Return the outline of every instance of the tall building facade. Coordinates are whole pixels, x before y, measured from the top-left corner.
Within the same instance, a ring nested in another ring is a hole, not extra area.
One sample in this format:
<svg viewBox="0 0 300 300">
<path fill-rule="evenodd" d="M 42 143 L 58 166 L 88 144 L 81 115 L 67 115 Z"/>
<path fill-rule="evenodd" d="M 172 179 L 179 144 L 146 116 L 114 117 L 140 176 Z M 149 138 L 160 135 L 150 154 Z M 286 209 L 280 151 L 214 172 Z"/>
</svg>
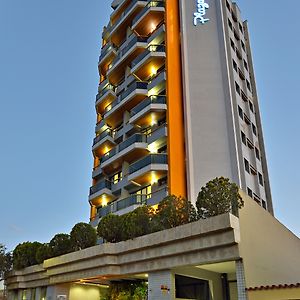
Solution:
<svg viewBox="0 0 300 300">
<path fill-rule="evenodd" d="M 94 159 L 93 184 L 90 190 L 91 220 L 96 225 L 99 219 L 109 213 L 123 214 L 142 204 L 155 205 L 169 194 L 181 195 L 195 201 L 200 188 L 208 181 L 215 177 L 224 176 L 235 182 L 255 201 L 273 214 L 273 210 L 261 122 L 247 24 L 242 20 L 238 6 L 228 0 L 116 0 L 112 2 L 112 11 L 108 25 L 103 29 L 101 55 L 98 64 L 100 79 L 96 101 L 97 122 L 93 150 Z"/>
</svg>

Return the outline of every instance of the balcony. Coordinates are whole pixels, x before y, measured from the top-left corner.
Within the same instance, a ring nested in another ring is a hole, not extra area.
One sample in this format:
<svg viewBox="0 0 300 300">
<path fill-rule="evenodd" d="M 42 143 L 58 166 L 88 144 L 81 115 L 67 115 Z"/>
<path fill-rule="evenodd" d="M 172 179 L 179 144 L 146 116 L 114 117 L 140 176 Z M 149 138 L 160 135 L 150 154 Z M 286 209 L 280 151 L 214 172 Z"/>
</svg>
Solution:
<svg viewBox="0 0 300 300">
<path fill-rule="evenodd" d="M 111 191 L 111 182 L 107 180 L 104 179 L 90 188 L 90 193 L 89 200 L 91 204 L 97 206 L 102 205 L 108 201 L 110 201 L 114 199 L 115 198 Z"/>
<path fill-rule="evenodd" d="M 148 184 L 152 184 L 157 183 L 158 180 L 167 175 L 168 169 L 168 158 L 167 154 L 151 154 L 137 161 L 130 165 L 129 170 L 128 181 L 132 181 L 136 182 L 141 185 Z"/>
<path fill-rule="evenodd" d="M 139 33 L 141 35 L 148 35 L 155 30 L 158 25 L 162 22 L 164 21 L 165 9 L 165 1 L 161 1 L 157 0 L 159 1 L 149 1 L 149 2 L 146 7 L 143 8 L 136 16 L 133 20 L 132 23 L 132 30 Z"/>
<path fill-rule="evenodd" d="M 111 43 L 108 43 L 104 46 L 103 46 L 99 60 L 98 67 L 102 69 L 102 68 L 106 70 L 107 69 L 109 64 L 113 61 L 117 54 L 117 52 L 115 48 Z"/>
<path fill-rule="evenodd" d="M 103 113 L 105 107 L 107 107 L 111 102 L 117 98 L 115 91 L 115 87 L 108 82 L 108 80 L 104 80 L 100 85 L 104 87 L 103 88 L 99 87 L 99 91 L 100 90 L 96 97 L 96 102 L 95 104 L 97 112 L 101 114 L 102 113 Z"/>
<path fill-rule="evenodd" d="M 143 157 L 149 153 L 148 149 L 148 145 L 146 141 L 146 136 L 138 133 L 131 136 L 126 140 L 122 142 L 110 151 L 103 156 L 102 156 L 100 161 L 102 169 L 109 173 L 119 169 L 122 167 L 122 162 L 126 161 L 130 163 L 139 158 Z"/>
<path fill-rule="evenodd" d="M 117 56 L 111 63 L 108 67 L 107 76 L 112 84 L 116 85 L 121 80 L 126 68 L 133 59 L 143 52 L 145 48 L 147 48 L 148 44 L 147 42 L 147 38 L 141 37 L 139 37 L 133 34 L 131 38 L 130 37 L 128 41 L 126 41 L 127 45 L 123 46 L 121 46 Z"/>
<path fill-rule="evenodd" d="M 163 45 L 150 45 L 146 50 L 135 59 L 132 61 L 131 68 L 131 72 L 135 74 L 136 76 L 142 80 L 147 80 L 152 77 L 156 75 L 158 70 L 165 64 L 166 53 L 165 52 L 165 46 Z"/>
<path fill-rule="evenodd" d="M 115 146 L 116 144 L 114 140 L 114 134 L 113 130 L 109 129 L 107 129 L 94 138 L 93 146 L 92 149 L 97 156 L 100 156 L 107 152 L 107 150 Z"/>
<path fill-rule="evenodd" d="M 154 205 L 158 203 L 164 199 L 167 195 L 168 191 L 166 187 L 164 187 L 160 189 L 151 194 L 134 194 L 127 197 L 126 198 L 115 201 L 106 206 L 98 208 L 97 213 L 98 213 L 97 217 L 101 218 L 105 216 L 110 213 L 121 215 L 131 211 L 140 206 L 149 204 L 150 205 Z"/>
<path fill-rule="evenodd" d="M 112 16 L 112 20 L 113 24 L 110 32 L 111 34 L 111 41 L 118 46 L 119 46 L 126 37 L 126 28 L 131 27 L 132 21 L 135 17 L 148 3 L 148 1 L 144 0 L 132 0 L 128 6 L 123 10 L 121 14 L 118 15 L 118 18 Z"/>
<path fill-rule="evenodd" d="M 103 117 L 106 123 L 113 128 L 117 127 L 119 120 L 123 118 L 123 114 L 125 111 L 129 111 L 135 106 L 142 100 L 146 98 L 148 94 L 148 90 L 147 88 L 148 82 L 143 82 L 136 81 L 131 84 L 128 87 L 118 98 L 105 108 L 104 112 Z"/>
<path fill-rule="evenodd" d="M 158 120 L 162 119 L 162 118 L 165 113 L 167 109 L 166 101 L 166 97 L 164 96 L 150 96 L 141 102 L 131 110 L 130 114 L 130 118 L 129 123 L 134 124 L 144 127 L 148 127 L 154 125 Z"/>
</svg>

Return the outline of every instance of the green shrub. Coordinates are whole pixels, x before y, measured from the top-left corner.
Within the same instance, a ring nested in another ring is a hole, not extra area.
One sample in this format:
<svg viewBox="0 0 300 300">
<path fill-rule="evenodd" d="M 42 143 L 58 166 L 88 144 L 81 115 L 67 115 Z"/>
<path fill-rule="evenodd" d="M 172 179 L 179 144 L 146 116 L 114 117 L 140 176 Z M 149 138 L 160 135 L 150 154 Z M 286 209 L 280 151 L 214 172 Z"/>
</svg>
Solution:
<svg viewBox="0 0 300 300">
<path fill-rule="evenodd" d="M 56 234 L 51 240 L 49 244 L 49 253 L 51 257 L 54 257 L 66 254 L 72 252 L 72 248 L 71 239 L 69 234 L 65 234 L 61 233 L 62 234 Z"/>
<path fill-rule="evenodd" d="M 122 239 L 121 227 L 122 228 L 121 220 L 120 216 L 112 214 L 108 214 L 108 215 L 103 217 L 100 221 L 97 228 L 98 236 L 103 238 L 104 240 L 108 242 L 115 243 L 120 242 Z"/>
<path fill-rule="evenodd" d="M 48 259 L 52 257 L 49 245 L 48 243 L 44 243 L 46 244 L 42 244 L 37 250 L 36 255 L 36 260 L 38 264 L 42 264 L 44 261 L 44 260 Z"/>
<path fill-rule="evenodd" d="M 198 195 L 196 205 L 198 210 L 198 214 L 200 218 L 206 218 L 230 212 L 238 216 L 238 210 L 244 206 L 244 202 L 242 198 L 239 193 L 239 187 L 235 183 L 231 183 L 228 178 L 220 177 L 221 178 L 216 178 L 208 182 L 201 190 Z"/>
<path fill-rule="evenodd" d="M 13 254 L 13 265 L 14 269 L 20 269 L 28 267 L 37 264 L 36 255 L 37 251 L 42 244 L 38 242 L 25 242 L 20 244 L 14 249 Z"/>
<path fill-rule="evenodd" d="M 72 229 L 70 235 L 71 242 L 73 250 L 77 251 L 80 250 L 90 247 L 95 246 L 97 241 L 97 235 L 96 231 L 90 224 L 84 223 L 77 223 Z"/>
</svg>

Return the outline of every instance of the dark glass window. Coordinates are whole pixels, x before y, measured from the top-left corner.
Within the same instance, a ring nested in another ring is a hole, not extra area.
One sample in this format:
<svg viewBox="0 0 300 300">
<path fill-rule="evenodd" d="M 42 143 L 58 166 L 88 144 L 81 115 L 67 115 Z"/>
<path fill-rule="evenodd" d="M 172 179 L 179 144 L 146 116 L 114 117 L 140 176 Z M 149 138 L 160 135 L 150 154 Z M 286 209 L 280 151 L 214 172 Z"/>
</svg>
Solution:
<svg viewBox="0 0 300 300">
<path fill-rule="evenodd" d="M 194 278 L 179 275 L 175 275 L 175 280 L 176 298 L 186 299 L 201 300 L 210 300 L 211 298 L 209 286 L 209 282 L 205 280 Z"/>
</svg>

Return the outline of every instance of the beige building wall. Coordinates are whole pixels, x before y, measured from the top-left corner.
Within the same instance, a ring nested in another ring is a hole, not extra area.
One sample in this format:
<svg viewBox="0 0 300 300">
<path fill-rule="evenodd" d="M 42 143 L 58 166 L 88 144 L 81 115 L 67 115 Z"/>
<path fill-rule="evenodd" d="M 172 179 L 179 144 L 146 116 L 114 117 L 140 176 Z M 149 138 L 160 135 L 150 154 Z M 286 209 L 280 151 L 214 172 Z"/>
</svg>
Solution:
<svg viewBox="0 0 300 300">
<path fill-rule="evenodd" d="M 72 300 L 98 300 L 105 296 L 105 293 L 106 289 L 104 288 L 100 288 L 96 286 L 80 284 L 72 284 L 70 288 L 69 298 L 67 299 Z"/>
<path fill-rule="evenodd" d="M 240 225 L 241 241 L 239 245 L 240 253 L 244 264 L 246 283 L 246 287 L 250 288 L 262 286 L 286 284 L 294 284 L 300 282 L 300 239 L 296 236 L 254 201 L 243 193 L 243 197 L 245 201 L 245 206 L 240 212 Z"/>
<path fill-rule="evenodd" d="M 300 288 L 290 288 L 286 289 L 276 289 L 270 290 L 252 291 L 248 292 L 248 296 L 249 300 L 299 300 L 300 298 Z"/>
</svg>

